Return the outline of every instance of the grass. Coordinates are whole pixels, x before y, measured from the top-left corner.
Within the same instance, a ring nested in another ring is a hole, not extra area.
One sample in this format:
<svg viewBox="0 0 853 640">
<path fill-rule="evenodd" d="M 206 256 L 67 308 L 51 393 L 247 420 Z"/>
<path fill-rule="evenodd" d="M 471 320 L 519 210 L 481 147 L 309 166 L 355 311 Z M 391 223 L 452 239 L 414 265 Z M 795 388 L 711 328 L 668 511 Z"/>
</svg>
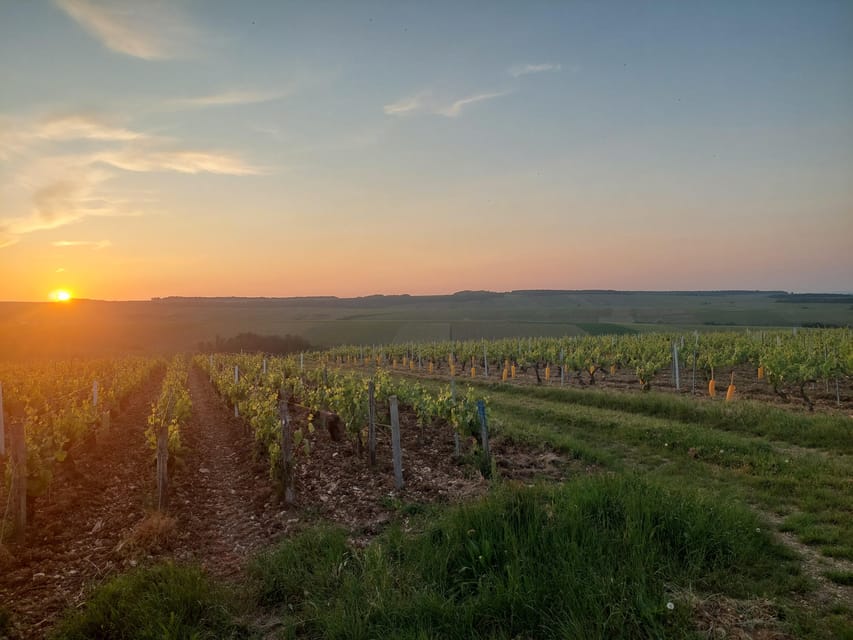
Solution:
<svg viewBox="0 0 853 640">
<path fill-rule="evenodd" d="M 803 543 L 815 546 L 825 556 L 853 561 L 853 529 L 850 525 L 853 499 L 847 478 L 853 477 L 853 438 L 849 418 L 840 415 L 795 413 L 756 402 L 713 402 L 663 393 L 628 394 L 615 391 L 544 386 L 540 387 L 464 381 L 482 390 L 488 401 L 493 434 L 533 446 L 547 445 L 557 451 L 616 472 L 641 470 L 672 486 L 690 486 L 725 496 L 785 518 L 782 529 L 794 532 Z M 435 388 L 444 381 L 418 377 L 424 385 Z"/>
<path fill-rule="evenodd" d="M 559 450 L 569 450 L 574 455 L 614 469 L 640 469 L 672 484 L 683 484 L 724 494 L 789 517 L 785 525 L 805 543 L 820 546 L 823 554 L 848 558 L 853 551 L 853 530 L 849 525 L 853 502 L 847 479 L 853 475 L 853 469 L 846 457 L 825 455 L 808 450 L 785 447 L 759 436 L 722 430 L 699 423 L 661 418 L 522 395 L 509 388 L 491 393 L 490 410 L 497 432 L 514 439 L 530 442 L 544 442 Z"/>
<path fill-rule="evenodd" d="M 760 521 L 749 511 L 687 492 L 662 489 L 632 476 L 588 478 L 555 488 L 499 486 L 482 501 L 441 511 L 400 508 L 401 512 L 422 517 L 416 534 L 394 527 L 362 550 L 351 547 L 343 530 L 325 526 L 313 527 L 257 557 L 250 568 L 248 605 L 280 615 L 285 623 L 284 637 L 331 638 L 494 638 L 539 637 L 631 638 L 688 637 L 691 631 L 691 607 L 677 595 L 699 589 L 744 596 L 751 594 L 782 595 L 805 587 L 790 554 L 759 530 Z M 83 610 L 66 617 L 51 637 L 57 640 L 92 638 L 252 638 L 249 631 L 235 622 L 235 606 L 198 568 L 166 564 L 121 575 L 96 590 Z"/>
<path fill-rule="evenodd" d="M 531 446 L 547 445 L 557 451 L 613 471 L 643 470 L 667 484 L 691 486 L 756 506 L 785 518 L 782 529 L 794 532 L 803 543 L 816 546 L 824 556 L 853 560 L 853 527 L 849 526 L 853 503 L 847 478 L 853 477 L 853 440 L 849 418 L 838 415 L 796 413 L 754 402 L 716 403 L 661 393 L 629 394 L 605 390 L 523 386 L 474 382 L 489 399 L 489 411 L 494 433 Z M 441 382 L 422 378 L 424 385 L 435 386 Z"/>
<path fill-rule="evenodd" d="M 580 479 L 562 488 L 502 487 L 477 503 L 453 508 L 428 521 L 416 535 L 394 528 L 362 550 L 350 547 L 343 532 L 332 529 L 313 530 L 289 540 L 258 558 L 252 567 L 257 601 L 284 616 L 288 637 L 325 638 L 562 638 L 566 637 L 611 638 L 687 637 L 691 634 L 690 609 L 673 594 L 685 589 L 702 589 L 739 596 L 790 593 L 804 587 L 790 554 L 773 542 L 754 515 L 743 509 L 682 491 L 665 490 L 634 477 Z"/>
<path fill-rule="evenodd" d="M 82 640 L 94 638 L 107 638 L 119 640 L 153 639 L 172 640 L 191 638 L 195 640 L 237 638 L 246 637 L 246 633 L 234 623 L 223 591 L 211 582 L 199 568 L 164 564 L 148 568 L 141 568 L 114 578 L 97 589 L 82 611 L 73 613 L 61 622 L 51 637 L 55 640 Z"/>
<path fill-rule="evenodd" d="M 831 570 L 824 573 L 825 577 L 838 584 L 844 586 L 853 586 L 853 572 L 840 570 Z"/>
<path fill-rule="evenodd" d="M 847 455 L 853 454 L 850 418 L 832 414 L 803 414 L 769 406 L 765 403 L 741 400 L 731 403 L 705 401 L 666 393 L 631 394 L 612 391 L 558 387 L 540 387 L 487 384 L 479 383 L 480 387 L 499 393 L 503 396 L 515 396 L 548 400 L 685 422 L 723 431 L 729 431 L 764 437 L 804 447 L 816 448 Z"/>
</svg>

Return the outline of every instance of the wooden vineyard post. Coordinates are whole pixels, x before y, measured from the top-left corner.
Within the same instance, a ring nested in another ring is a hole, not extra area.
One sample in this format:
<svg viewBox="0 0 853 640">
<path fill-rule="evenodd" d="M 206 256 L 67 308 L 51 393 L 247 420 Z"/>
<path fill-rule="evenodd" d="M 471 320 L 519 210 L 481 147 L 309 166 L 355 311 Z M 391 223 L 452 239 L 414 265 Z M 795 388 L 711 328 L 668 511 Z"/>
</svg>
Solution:
<svg viewBox="0 0 853 640">
<path fill-rule="evenodd" d="M 290 419 L 286 395 L 282 394 L 279 401 L 279 408 L 281 424 L 282 477 L 284 493 L 284 500 L 286 505 L 293 505 L 295 501 L 294 472 L 292 437 L 290 425 Z"/>
<path fill-rule="evenodd" d="M 491 462 L 489 442 L 489 435 L 486 415 L 485 404 L 484 400 L 477 400 L 478 415 L 480 420 L 481 432 L 481 440 L 483 459 L 483 475 L 488 478 L 491 476 Z"/>
<path fill-rule="evenodd" d="M 461 446 L 460 441 L 459 434 L 454 428 L 454 456 L 458 457 L 461 456 Z M 451 378 L 450 386 L 451 402 L 455 404 L 456 400 L 455 393 L 455 380 Z"/>
<path fill-rule="evenodd" d="M 670 340 L 670 356 L 671 360 L 670 365 L 670 373 L 672 381 L 673 387 L 675 386 L 675 345 L 674 340 Z"/>
<path fill-rule="evenodd" d="M 402 472 L 402 456 L 398 407 L 398 400 L 396 395 L 389 397 L 392 432 L 392 451 L 395 481 L 395 486 L 397 490 L 401 490 L 404 486 Z"/>
<path fill-rule="evenodd" d="M 164 423 L 159 426 L 157 434 L 156 461 L 158 508 L 159 512 L 165 512 L 168 507 L 168 425 Z"/>
<path fill-rule="evenodd" d="M 0 458 L 4 457 L 6 453 L 5 448 L 5 431 L 4 408 L 3 401 L 2 384 L 0 381 Z"/>
<path fill-rule="evenodd" d="M 96 379 L 93 383 L 93 390 L 92 394 L 93 402 L 93 407 L 97 408 L 98 404 L 99 396 L 99 384 Z"/>
<path fill-rule="evenodd" d="M 375 467 L 377 463 L 376 456 L 376 415 L 375 392 L 375 382 L 370 379 L 368 387 L 369 414 L 368 437 L 368 444 L 369 462 L 371 467 Z"/>
<path fill-rule="evenodd" d="M 234 371 L 234 379 L 235 385 L 239 383 L 239 365 L 235 364 Z M 234 407 L 234 417 L 239 417 L 239 411 L 238 406 L 236 401 Z"/>
<path fill-rule="evenodd" d="M 484 362 L 484 377 L 487 378 L 489 377 L 489 366 L 488 359 L 487 348 L 485 340 L 483 344 Z"/>
<path fill-rule="evenodd" d="M 691 392 L 694 396 L 696 392 L 695 386 L 696 378 L 696 366 L 698 354 L 698 333 L 695 333 L 695 341 L 693 353 L 692 374 L 692 384 Z"/>
<path fill-rule="evenodd" d="M 12 485 L 10 496 L 14 513 L 14 528 L 16 540 L 20 541 L 24 540 L 27 523 L 27 448 L 25 434 L 25 427 L 23 419 L 11 420 L 10 427 L 10 442 L 12 469 Z"/>
<path fill-rule="evenodd" d="M 674 376 L 674 383 L 677 391 L 680 391 L 680 373 L 678 353 L 678 344 L 674 341 L 672 345 L 673 368 Z"/>
<path fill-rule="evenodd" d="M 111 424 L 111 417 L 109 411 L 104 411 L 106 412 L 101 413 L 100 422 L 97 429 L 95 433 L 96 442 L 100 443 L 109 431 Z"/>
</svg>

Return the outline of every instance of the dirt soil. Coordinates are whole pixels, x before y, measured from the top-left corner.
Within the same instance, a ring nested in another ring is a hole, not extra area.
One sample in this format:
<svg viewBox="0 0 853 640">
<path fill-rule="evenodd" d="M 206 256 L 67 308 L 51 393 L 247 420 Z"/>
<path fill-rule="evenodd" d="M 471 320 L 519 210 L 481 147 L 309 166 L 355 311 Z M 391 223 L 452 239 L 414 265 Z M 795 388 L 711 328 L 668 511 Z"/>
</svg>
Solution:
<svg viewBox="0 0 853 640">
<path fill-rule="evenodd" d="M 334 442 L 326 431 L 319 429 L 309 437 L 312 453 L 296 455 L 296 504 L 287 508 L 280 499 L 278 487 L 270 478 L 268 461 L 254 454 L 256 446 L 245 422 L 220 398 L 201 370 L 193 366 L 188 380 L 193 406 L 192 418 L 181 431 L 182 453 L 171 462 L 168 517 L 153 513 L 155 495 L 153 455 L 144 437 L 150 405 L 159 392 L 162 371 L 137 392 L 121 415 L 113 419 L 112 430 L 103 441 L 81 450 L 74 464 L 64 465 L 49 497 L 39 502 L 25 544 L 0 547 L 0 605 L 12 612 L 17 638 L 42 638 L 66 608 L 82 606 L 93 587 L 119 571 L 166 558 L 197 562 L 219 578 L 236 578 L 254 552 L 319 519 L 331 520 L 347 527 L 355 544 L 365 544 L 409 504 L 458 502 L 485 493 L 488 484 L 472 466 L 453 459 L 453 432 L 446 426 L 427 428 L 422 442 L 413 414 L 401 412 L 404 490 L 395 491 L 389 429 L 378 428 L 377 468 L 371 470 L 364 457 L 356 456 L 350 441 Z M 555 481 L 595 470 L 546 450 L 532 450 L 496 440 L 492 449 L 499 475 L 527 483 L 538 477 Z M 306 411 L 297 408 L 292 417 L 294 426 L 305 426 Z M 0 494 L 0 505 L 6 504 L 6 494 Z"/>
</svg>

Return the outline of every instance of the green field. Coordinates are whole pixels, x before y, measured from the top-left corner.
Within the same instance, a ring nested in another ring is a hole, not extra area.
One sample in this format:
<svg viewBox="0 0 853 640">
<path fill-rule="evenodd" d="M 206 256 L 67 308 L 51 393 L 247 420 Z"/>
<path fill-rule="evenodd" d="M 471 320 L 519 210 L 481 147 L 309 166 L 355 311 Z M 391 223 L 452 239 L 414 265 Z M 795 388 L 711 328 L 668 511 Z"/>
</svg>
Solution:
<svg viewBox="0 0 853 640">
<path fill-rule="evenodd" d="M 375 296 L 360 298 L 170 298 L 131 302 L 108 302 L 77 300 L 68 304 L 0 302 L 0 357 L 12 358 L 108 355 L 127 353 L 165 353 L 195 349 L 199 342 L 246 332 L 276 335 L 297 334 L 316 346 L 528 336 L 554 336 L 655 331 L 671 327 L 704 331 L 735 327 L 848 326 L 853 324 L 853 295 L 836 297 L 787 295 L 776 292 L 702 292 L 522 291 L 505 293 L 465 292 L 444 296 Z"/>
</svg>

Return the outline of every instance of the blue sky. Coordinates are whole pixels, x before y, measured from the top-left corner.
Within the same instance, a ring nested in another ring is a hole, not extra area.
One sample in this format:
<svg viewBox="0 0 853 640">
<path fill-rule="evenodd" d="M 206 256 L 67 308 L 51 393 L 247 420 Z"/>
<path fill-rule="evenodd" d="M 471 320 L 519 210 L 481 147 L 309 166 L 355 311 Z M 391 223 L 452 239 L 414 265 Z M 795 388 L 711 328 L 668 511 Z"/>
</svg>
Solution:
<svg viewBox="0 0 853 640">
<path fill-rule="evenodd" d="M 52 287 L 69 287 L 88 297 L 139 298 L 160 295 L 278 295 L 448 292 L 461 289 L 566 288 L 851 290 L 853 269 L 853 4 L 847 2 L 517 2 L 491 3 L 341 2 L 98 2 L 92 0 L 3 3 L 0 15 L 0 267 L 12 276 L 0 284 L 0 299 L 41 299 Z"/>
</svg>

